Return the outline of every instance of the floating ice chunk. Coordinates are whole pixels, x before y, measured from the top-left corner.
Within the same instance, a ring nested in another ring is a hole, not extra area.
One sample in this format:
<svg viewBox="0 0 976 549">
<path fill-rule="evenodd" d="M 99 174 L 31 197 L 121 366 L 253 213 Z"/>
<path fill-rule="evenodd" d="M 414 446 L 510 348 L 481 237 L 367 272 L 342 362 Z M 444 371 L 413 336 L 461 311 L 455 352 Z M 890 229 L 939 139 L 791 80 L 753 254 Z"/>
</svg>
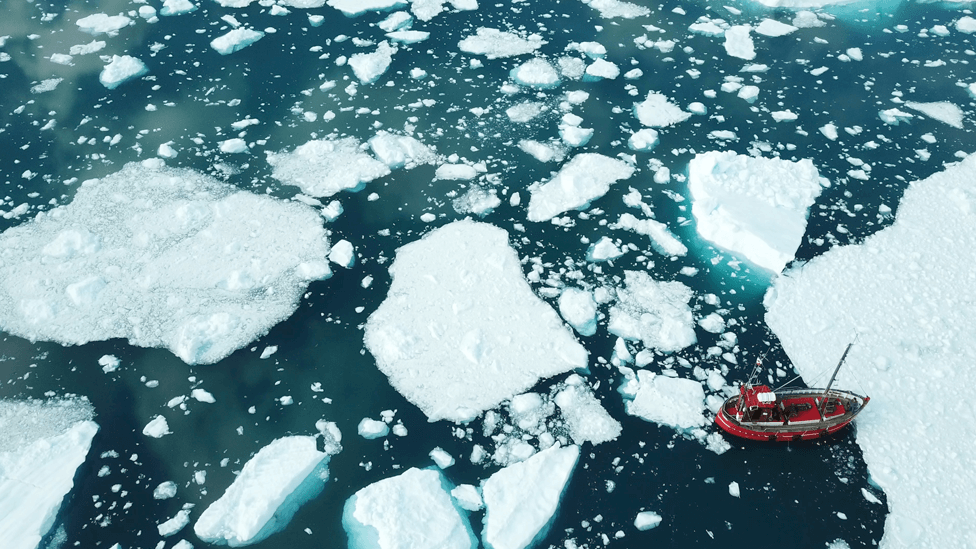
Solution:
<svg viewBox="0 0 976 549">
<path fill-rule="evenodd" d="M 239 474 L 221 497 L 208 506 L 194 525 L 194 531 L 199 538 L 207 542 L 235 547 L 256 543 L 283 529 L 301 505 L 317 496 L 322 491 L 329 474 L 328 465 L 330 457 L 342 451 L 337 439 L 328 429 L 315 436 L 286 436 L 273 441 L 248 460 Z M 324 440 L 324 451 L 317 450 L 317 440 L 321 436 Z"/>
<path fill-rule="evenodd" d="M 752 27 L 748 25 L 737 25 L 729 28 L 725 31 L 725 41 L 724 46 L 728 55 L 745 60 L 750 60 L 754 59 L 756 55 L 753 41 L 750 35 Z"/>
<path fill-rule="evenodd" d="M 559 74 L 547 60 L 540 58 L 534 58 L 511 70 L 510 75 L 515 82 L 519 84 L 536 88 L 545 89 L 556 87 L 560 84 Z"/>
<path fill-rule="evenodd" d="M 396 31 L 409 29 L 413 23 L 413 18 L 407 11 L 400 11 L 392 13 L 388 16 L 377 25 L 380 29 L 387 33 Z M 356 5 L 363 5 L 363 2 L 356 2 Z"/>
<path fill-rule="evenodd" d="M 467 484 L 462 484 L 451 490 L 451 494 L 458 506 L 465 510 L 475 512 L 484 508 L 484 503 L 477 487 Z"/>
<path fill-rule="evenodd" d="M 646 531 L 657 527 L 662 521 L 661 515 L 650 511 L 638 513 L 635 519 L 634 526 L 640 531 Z"/>
<path fill-rule="evenodd" d="M 85 461 L 93 439 L 99 428 L 92 420 L 93 409 L 87 401 L 79 399 L 44 401 L 33 400 L 27 401 L 0 400 L 0 504 L 0 536 L 6 549 L 33 549 L 39 546 L 54 524 L 63 501 L 72 488 L 76 471 Z"/>
<path fill-rule="evenodd" d="M 104 67 L 99 75 L 99 80 L 107 89 L 114 89 L 126 81 L 139 77 L 147 73 L 148 69 L 142 61 L 134 57 L 126 55 L 121 56 L 113 55 L 109 64 Z"/>
<path fill-rule="evenodd" d="M 213 363 L 245 345 L 293 312 L 309 280 L 330 274 L 324 261 L 329 247 L 319 215 L 307 206 L 247 193 L 193 171 L 129 164 L 116 174 L 83 183 L 71 204 L 40 213 L 34 220 L 5 231 L 0 238 L 0 325 L 5 331 L 35 340 L 51 340 L 70 345 L 122 336 L 137 346 L 169 348 L 187 363 Z M 96 292 L 90 280 L 97 275 L 105 284 Z"/>
<path fill-rule="evenodd" d="M 233 138 L 220 142 L 219 146 L 219 150 L 224 153 L 233 154 L 243 153 L 248 151 L 248 147 L 246 141 L 240 138 Z"/>
<path fill-rule="evenodd" d="M 103 41 L 94 40 L 88 44 L 76 45 L 69 47 L 69 53 L 72 55 L 84 55 L 97 52 L 104 48 L 108 44 Z"/>
<path fill-rule="evenodd" d="M 407 6 L 408 2 L 405 0 L 328 0 L 322 2 L 340 11 L 350 17 L 354 17 L 370 11 L 390 11 Z"/>
<path fill-rule="evenodd" d="M 430 32 L 411 30 L 404 30 L 400 31 L 396 31 L 387 33 L 386 36 L 394 42 L 410 45 L 411 44 L 415 44 L 426 40 L 430 37 Z"/>
<path fill-rule="evenodd" d="M 222 55 L 228 55 L 244 48 L 256 42 L 264 37 L 265 33 L 241 27 L 232 30 L 216 38 L 210 42 L 210 47 Z"/>
<path fill-rule="evenodd" d="M 621 424 L 611 417 L 587 385 L 584 379 L 577 374 L 571 374 L 555 395 L 554 401 L 567 425 L 572 438 L 576 443 L 581 444 L 585 441 L 596 445 L 616 439 L 620 434 L 622 430 Z"/>
<path fill-rule="evenodd" d="M 418 165 L 431 163 L 436 160 L 436 153 L 431 149 L 413 137 L 393 134 L 385 131 L 380 131 L 368 141 L 368 145 L 377 159 L 384 163 L 391 169 L 412 168 Z"/>
<path fill-rule="evenodd" d="M 770 113 L 775 122 L 787 122 L 796 120 L 798 117 L 798 115 L 789 110 L 785 110 L 781 111 L 774 111 Z"/>
<path fill-rule="evenodd" d="M 501 204 L 501 200 L 497 195 L 496 189 L 486 189 L 480 186 L 472 185 L 467 192 L 453 201 L 452 206 L 458 213 L 465 214 L 472 214 L 480 216 L 485 216 L 496 208 Z"/>
<path fill-rule="evenodd" d="M 585 146 L 593 136 L 594 130 L 590 128 L 581 128 L 577 126 L 568 124 L 561 124 L 558 126 L 560 137 L 565 144 L 571 147 L 578 147 Z"/>
<path fill-rule="evenodd" d="M 481 27 L 477 29 L 476 34 L 463 39 L 459 42 L 458 46 L 463 52 L 480 55 L 484 55 L 490 59 L 519 56 L 534 52 L 546 43 L 538 34 L 522 36 L 513 32 L 507 32 L 491 28 Z"/>
<path fill-rule="evenodd" d="M 189 0 L 164 0 L 163 5 L 159 12 L 163 16 L 172 16 L 192 12 L 199 8 L 194 3 Z"/>
<path fill-rule="evenodd" d="M 711 333 L 718 334 L 722 333 L 725 329 L 725 321 L 721 315 L 713 312 L 698 321 L 699 325 L 705 330 Z"/>
<path fill-rule="evenodd" d="M 667 127 L 681 122 L 689 118 L 691 114 L 681 110 L 680 108 L 670 102 L 665 95 L 653 91 L 648 93 L 645 101 L 634 105 L 634 109 L 635 115 L 642 125 L 652 127 Z"/>
<path fill-rule="evenodd" d="M 530 186 L 531 197 L 528 209 L 528 219 L 535 222 L 546 221 L 568 210 L 585 208 L 594 200 L 603 196 L 609 189 L 610 185 L 620 180 L 627 179 L 634 173 L 634 167 L 622 161 L 596 153 L 583 153 L 576 156 L 561 168 L 557 174 L 545 183 L 539 182 Z"/>
<path fill-rule="evenodd" d="M 729 485 L 729 494 L 733 497 L 740 498 L 740 488 L 738 482 L 732 481 Z"/>
<path fill-rule="evenodd" d="M 154 438 L 159 438 L 172 433 L 169 428 L 166 418 L 160 415 L 157 415 L 143 428 L 143 434 Z"/>
<path fill-rule="evenodd" d="M 558 303 L 560 314 L 580 335 L 589 336 L 595 334 L 597 325 L 597 306 L 591 292 L 574 288 L 566 288 L 559 297 Z"/>
<path fill-rule="evenodd" d="M 646 7 L 632 3 L 619 0 L 580 0 L 585 4 L 598 11 L 601 17 L 609 19 L 614 18 L 621 18 L 630 19 L 650 15 L 650 10 Z"/>
<path fill-rule="evenodd" d="M 158 534 L 162 537 L 168 537 L 177 533 L 185 527 L 190 522 L 189 517 L 189 510 L 183 509 L 176 513 L 172 518 L 157 525 Z"/>
<path fill-rule="evenodd" d="M 478 172 L 473 166 L 466 164 L 443 164 L 436 169 L 435 174 L 435 180 L 470 180 L 474 179 L 478 176 Z"/>
<path fill-rule="evenodd" d="M 922 113 L 936 120 L 957 128 L 963 128 L 963 122 L 964 112 L 955 104 L 948 102 L 937 102 L 923 103 L 908 101 L 904 106 Z"/>
<path fill-rule="evenodd" d="M 797 12 L 792 21 L 793 26 L 800 28 L 811 28 L 822 27 L 827 24 L 820 20 L 814 12 L 804 10 Z M 814 8 L 814 5 L 809 6 Z"/>
<path fill-rule="evenodd" d="M 659 282 L 654 280 L 646 273 L 638 271 L 625 271 L 625 287 L 617 289 L 617 302 L 610 310 L 609 332 L 627 340 L 642 341 L 645 347 L 657 349 L 664 352 L 674 352 L 693 344 L 697 341 L 694 329 L 694 321 L 688 303 L 693 295 L 691 289 L 679 282 Z"/>
<path fill-rule="evenodd" d="M 154 490 L 153 495 L 154 499 L 161 500 L 169 499 L 175 496 L 178 488 L 175 482 L 171 481 L 166 481 L 159 484 Z"/>
<path fill-rule="evenodd" d="M 435 447 L 429 454 L 431 458 L 440 469 L 445 469 L 450 467 L 455 464 L 455 459 L 450 454 L 439 447 Z"/>
<path fill-rule="evenodd" d="M 37 94 L 49 92 L 54 90 L 63 80 L 63 78 L 53 78 L 49 79 L 43 80 L 42 81 L 33 86 L 32 86 L 30 90 L 32 94 Z"/>
<path fill-rule="evenodd" d="M 341 191 L 360 191 L 369 181 L 388 175 L 391 171 L 388 166 L 362 151 L 358 140 L 351 138 L 312 140 L 298 147 L 292 152 L 269 153 L 267 159 L 274 169 L 272 176 L 283 183 L 300 187 L 305 194 L 316 197 L 329 197 Z"/>
<path fill-rule="evenodd" d="M 130 18 L 123 15 L 110 16 L 106 14 L 94 14 L 77 20 L 76 24 L 82 32 L 94 35 L 105 34 L 112 36 L 116 36 L 121 29 L 133 23 Z"/>
<path fill-rule="evenodd" d="M 622 389 L 624 396 L 633 398 L 624 402 L 628 414 L 639 417 L 647 421 L 670 427 L 680 431 L 686 431 L 704 426 L 704 391 L 700 383 L 694 380 L 658 375 L 647 370 L 637 370 L 635 379 L 629 381 Z"/>
<path fill-rule="evenodd" d="M 885 124 L 896 125 L 903 121 L 908 121 L 915 117 L 913 115 L 895 108 L 884 110 L 879 112 L 879 117 Z"/>
<path fill-rule="evenodd" d="M 372 418 L 363 418 L 356 429 L 359 435 L 368 440 L 384 437 L 389 433 L 389 427 L 385 422 L 371 419 Z"/>
<path fill-rule="evenodd" d="M 205 390 L 200 388 L 196 388 L 191 391 L 191 397 L 199 402 L 208 403 L 215 403 L 216 401 L 212 394 Z"/>
<path fill-rule="evenodd" d="M 99 366 L 100 364 L 104 372 L 107 373 L 113 372 L 117 370 L 120 364 L 120 360 L 116 357 L 112 355 L 104 355 L 98 359 Z"/>
<path fill-rule="evenodd" d="M 334 244 L 329 254 L 329 260 L 338 265 L 348 269 L 354 265 L 356 259 L 354 247 L 349 241 L 343 239 Z"/>
<path fill-rule="evenodd" d="M 545 111 L 545 106 L 542 102 L 526 101 L 510 107 L 506 110 L 506 114 L 511 121 L 517 123 L 524 123 L 533 119 Z"/>
<path fill-rule="evenodd" d="M 178 152 L 171 146 L 171 143 L 164 143 L 159 146 L 157 151 L 157 155 L 162 158 L 170 159 L 174 158 L 178 156 Z"/>
<path fill-rule="evenodd" d="M 349 539 L 349 547 L 357 549 L 397 549 L 402 548 L 475 549 L 478 544 L 467 518 L 458 510 L 444 486 L 446 482 L 441 473 L 435 470 L 410 468 L 402 474 L 376 482 L 358 491 L 346 501 L 341 521 Z"/>
<path fill-rule="evenodd" d="M 657 131 L 650 128 L 645 128 L 633 133 L 628 140 L 628 145 L 631 150 L 642 152 L 647 152 L 653 149 L 659 141 Z"/>
<path fill-rule="evenodd" d="M 587 260 L 593 262 L 600 262 L 613 260 L 625 253 L 610 238 L 603 236 L 589 248 L 586 255 Z"/>
<path fill-rule="evenodd" d="M 620 73 L 619 67 L 615 64 L 604 59 L 597 59 L 586 67 L 584 79 L 593 81 L 603 79 L 612 80 L 617 78 Z"/>
<path fill-rule="evenodd" d="M 587 365 L 587 354 L 551 308 L 536 297 L 524 279 L 518 255 L 508 244 L 507 232 L 490 225 L 461 220 L 432 231 L 423 238 L 400 248 L 390 271 L 393 281 L 386 299 L 367 321 L 364 339 L 378 366 L 396 389 L 434 421 L 441 419 L 465 421 L 534 385 L 539 379 Z"/>
<path fill-rule="evenodd" d="M 778 273 L 792 260 L 805 231 L 808 211 L 827 182 L 808 159 L 795 162 L 778 159 L 755 158 L 730 152 L 714 151 L 697 155 L 689 164 L 689 189 L 692 195 L 692 212 L 696 218 L 698 232 L 707 240 L 743 256 L 757 265 Z"/>
<path fill-rule="evenodd" d="M 833 141 L 838 138 L 837 126 L 832 123 L 828 123 L 819 129 L 822 134 L 829 139 Z"/>
<path fill-rule="evenodd" d="M 541 162 L 560 161 L 565 157 L 565 152 L 562 147 L 558 147 L 553 145 L 532 140 L 523 140 L 518 143 L 519 148 Z"/>
<path fill-rule="evenodd" d="M 386 72 L 392 62 L 393 55 L 397 52 L 397 48 L 391 45 L 386 41 L 379 43 L 375 52 L 369 53 L 357 53 L 349 57 L 348 62 L 354 73 L 362 84 L 369 84 L 374 82 Z"/>
<path fill-rule="evenodd" d="M 856 245 L 838 246 L 776 279 L 765 300 L 766 318 L 799 372 L 806 380 L 829 374 L 835 364 L 824 355 L 838 357 L 856 333 L 858 337 L 834 386 L 872 396 L 872 401 L 858 418 L 857 435 L 871 479 L 886 493 L 889 513 L 881 546 L 907 546 L 924 549 L 965 546 L 976 516 L 971 500 L 976 487 L 976 475 L 946 473 L 958 469 L 959 461 L 951 457 L 971 455 L 976 423 L 958 420 L 966 411 L 976 376 L 970 357 L 976 355 L 976 287 L 969 283 L 976 254 L 976 233 L 972 230 L 976 208 L 972 183 L 976 174 L 976 156 L 970 155 L 959 163 L 924 180 L 911 183 L 902 197 L 894 223 Z M 927 410 L 928 429 L 914 429 L 902 413 L 905 392 L 910 391 L 914 407 Z M 898 385 L 919 372 L 928 372 L 923 383 L 915 383 L 909 391 Z M 926 295 L 917 294 L 922 279 Z"/>
<path fill-rule="evenodd" d="M 623 213 L 619 218 L 617 222 L 609 227 L 613 229 L 623 229 L 647 236 L 651 239 L 652 246 L 658 253 L 673 257 L 687 255 L 688 248 L 675 236 L 671 233 L 666 224 L 652 219 L 638 219 L 630 213 Z"/>
<path fill-rule="evenodd" d="M 529 546 L 544 533 L 553 518 L 577 462 L 580 450 L 578 446 L 560 447 L 556 445 L 540 452 L 526 460 L 503 468 L 484 481 L 482 491 L 486 509 L 482 539 L 485 546 L 491 549 L 523 549 Z"/>
<path fill-rule="evenodd" d="M 787 24 L 771 19 L 764 19 L 755 29 L 756 33 L 771 37 L 777 37 L 787 35 L 799 29 L 795 26 Z"/>
<path fill-rule="evenodd" d="M 955 27 L 957 31 L 965 33 L 976 33 L 976 19 L 970 16 L 963 16 L 955 22 Z"/>
</svg>

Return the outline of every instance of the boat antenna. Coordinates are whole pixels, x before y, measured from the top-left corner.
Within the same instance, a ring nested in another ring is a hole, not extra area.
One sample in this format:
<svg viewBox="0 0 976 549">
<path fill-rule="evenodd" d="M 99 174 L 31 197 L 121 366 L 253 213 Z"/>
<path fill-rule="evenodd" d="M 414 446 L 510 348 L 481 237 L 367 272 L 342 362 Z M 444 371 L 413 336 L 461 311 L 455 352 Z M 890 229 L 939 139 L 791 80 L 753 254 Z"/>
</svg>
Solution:
<svg viewBox="0 0 976 549">
<path fill-rule="evenodd" d="M 857 338 L 855 337 L 853 341 L 849 343 L 835 369 L 828 383 L 827 387 L 824 391 L 820 405 L 820 409 L 821 417 L 826 406 L 827 396 L 837 375 L 847 356 L 852 346 L 856 342 Z"/>
<path fill-rule="evenodd" d="M 758 374 L 759 370 L 762 366 L 763 361 L 768 351 L 763 353 L 758 357 L 754 368 L 747 381 L 747 385 L 752 385 L 753 380 Z"/>
</svg>

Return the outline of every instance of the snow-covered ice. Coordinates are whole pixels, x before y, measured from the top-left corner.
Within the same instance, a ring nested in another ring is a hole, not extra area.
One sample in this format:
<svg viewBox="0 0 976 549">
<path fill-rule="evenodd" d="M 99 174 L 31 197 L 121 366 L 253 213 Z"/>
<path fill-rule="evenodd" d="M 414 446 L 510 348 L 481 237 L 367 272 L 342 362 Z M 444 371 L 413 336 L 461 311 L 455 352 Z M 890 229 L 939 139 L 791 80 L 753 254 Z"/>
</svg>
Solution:
<svg viewBox="0 0 976 549">
<path fill-rule="evenodd" d="M 443 419 L 466 421 L 533 386 L 539 379 L 587 366 L 588 355 L 553 309 L 539 299 L 525 281 L 518 256 L 509 245 L 506 231 L 490 225 L 467 220 L 448 224 L 399 249 L 390 271 L 393 281 L 386 299 L 367 321 L 364 342 L 393 386 L 433 421 Z"/>
<path fill-rule="evenodd" d="M 112 175 L 82 183 L 71 203 L 38 214 L 33 220 L 0 233 L 0 328 L 31 340 L 48 340 L 67 345 L 121 337 L 138 346 L 168 348 L 187 363 L 214 363 L 255 339 L 292 313 L 310 281 L 331 276 L 326 257 L 329 249 L 321 218 L 310 206 L 248 193 L 192 170 L 167 168 L 147 162 L 130 164 Z"/>
<path fill-rule="evenodd" d="M 559 311 L 564 320 L 572 326 L 580 335 L 589 336 L 595 334 L 597 327 L 597 305 L 591 292 L 575 288 L 565 288 L 558 300 Z"/>
<path fill-rule="evenodd" d="M 756 33 L 771 37 L 777 37 L 787 35 L 799 29 L 795 26 L 787 24 L 771 19 L 765 19 L 754 29 Z"/>
<path fill-rule="evenodd" d="M 638 513 L 634 521 L 634 526 L 640 531 L 646 531 L 657 527 L 662 522 L 662 518 L 658 513 L 648 511 Z"/>
<path fill-rule="evenodd" d="M 265 36 L 264 32 L 241 27 L 232 30 L 216 38 L 210 42 L 210 47 L 222 55 L 227 55 L 240 50 L 256 42 Z"/>
<path fill-rule="evenodd" d="M 827 183 L 808 158 L 795 162 L 789 160 L 758 158 L 727 152 L 713 151 L 697 155 L 689 164 L 689 189 L 692 195 L 692 212 L 697 222 L 697 230 L 703 238 L 742 256 L 765 269 L 778 273 L 792 260 L 805 231 L 809 209 Z"/>
<path fill-rule="evenodd" d="M 355 263 L 356 258 L 354 246 L 349 241 L 343 239 L 334 244 L 329 254 L 329 260 L 338 265 L 347 269 L 352 267 Z"/>
<path fill-rule="evenodd" d="M 673 353 L 697 342 L 694 330 L 694 320 L 688 304 L 693 295 L 692 290 L 680 282 L 662 282 L 653 280 L 645 271 L 625 271 L 625 286 L 617 289 L 617 303 L 611 307 L 608 328 L 610 333 L 628 340 L 641 341 L 645 347 Z"/>
<path fill-rule="evenodd" d="M 653 91 L 648 93 L 644 101 L 634 105 L 634 109 L 635 115 L 642 125 L 652 127 L 667 127 L 684 121 L 691 117 L 692 114 L 681 110 L 679 107 L 670 102 L 666 95 Z"/>
<path fill-rule="evenodd" d="M 190 0 L 164 0 L 163 5 L 159 12 L 163 16 L 171 16 L 178 15 L 194 11 L 199 8 Z"/>
<path fill-rule="evenodd" d="M 291 152 L 269 153 L 267 160 L 274 169 L 272 176 L 283 183 L 300 187 L 305 194 L 316 197 L 329 197 L 341 191 L 350 191 L 355 192 L 362 189 L 369 181 L 388 175 L 391 171 L 387 165 L 363 151 L 361 145 L 354 137 L 313 140 L 301 145 Z"/>
<path fill-rule="evenodd" d="M 746 60 L 751 60 L 755 58 L 756 54 L 753 41 L 750 35 L 752 27 L 748 25 L 738 25 L 728 28 L 725 32 L 725 40 L 724 44 L 726 51 L 730 56 Z"/>
<path fill-rule="evenodd" d="M 148 68 L 140 59 L 126 55 L 121 56 L 113 55 L 110 62 L 103 68 L 99 75 L 99 80 L 107 89 L 114 89 L 123 83 L 129 80 L 140 77 L 148 72 Z"/>
<path fill-rule="evenodd" d="M 0 538 L 5 549 L 35 549 L 53 526 L 63 501 L 74 485 L 75 472 L 84 463 L 99 426 L 92 420 L 93 410 L 89 402 L 79 399 L 58 400 L 0 400 Z"/>
<path fill-rule="evenodd" d="M 620 180 L 627 179 L 634 173 L 634 167 L 627 163 L 598 153 L 581 153 L 565 164 L 555 176 L 545 183 L 539 182 L 530 187 L 531 196 L 528 208 L 528 219 L 535 222 L 546 221 L 568 210 L 585 208 L 594 200 L 603 196 L 609 189 L 610 185 Z"/>
<path fill-rule="evenodd" d="M 347 16 L 352 17 L 358 16 L 370 11 L 386 11 L 398 9 L 408 5 L 407 0 L 323 0 L 322 4 L 326 3 L 331 7 L 337 9 Z"/>
<path fill-rule="evenodd" d="M 396 47 L 391 45 L 386 41 L 382 41 L 372 53 L 356 53 L 349 57 L 348 62 L 354 73 L 361 83 L 366 84 L 372 83 L 379 79 L 387 70 L 392 62 L 393 56 L 397 51 Z"/>
<path fill-rule="evenodd" d="M 447 452 L 439 447 L 435 447 L 429 454 L 431 458 L 440 469 L 447 469 L 455 464 L 455 459 Z"/>
<path fill-rule="evenodd" d="M 165 417 L 161 415 L 157 415 L 144 427 L 142 433 L 147 436 L 154 438 L 160 438 L 166 435 L 173 434 L 169 429 L 168 423 Z"/>
<path fill-rule="evenodd" d="M 609 19 L 616 18 L 622 18 L 631 19 L 645 16 L 649 14 L 650 10 L 646 7 L 641 5 L 620 0 L 580 0 L 585 4 L 598 11 L 601 17 Z"/>
<path fill-rule="evenodd" d="M 971 186 L 976 174 L 976 156 L 971 155 L 959 163 L 922 181 L 913 182 L 903 195 L 894 224 L 856 245 L 837 247 L 776 279 L 766 298 L 767 322 L 777 335 L 798 371 L 807 380 L 828 374 L 843 349 L 856 335 L 857 339 L 836 381 L 837 388 L 854 390 L 873 398 L 858 419 L 856 434 L 872 481 L 885 491 L 889 510 L 881 547 L 945 548 L 963 547 L 971 542 L 972 524 L 976 524 L 976 509 L 971 502 L 976 489 L 976 477 L 960 467 L 965 456 L 971 456 L 976 426 L 972 419 L 971 392 L 976 383 L 976 370 L 971 366 L 976 353 L 976 288 L 972 266 L 976 260 L 976 197 Z M 906 405 L 925 414 L 905 414 Z"/>
<path fill-rule="evenodd" d="M 929 117 L 954 127 L 959 128 L 963 128 L 963 123 L 964 113 L 961 108 L 954 104 L 949 102 L 934 102 L 924 103 L 908 101 L 904 106 L 922 113 Z"/>
<path fill-rule="evenodd" d="M 483 482 L 482 492 L 486 510 L 482 540 L 487 549 L 523 549 L 530 546 L 540 533 L 544 532 L 557 510 L 563 493 L 571 477 L 579 456 L 580 448 L 574 445 L 563 447 L 556 445 L 540 452 L 526 460 L 503 468 Z"/>
<path fill-rule="evenodd" d="M 368 440 L 384 437 L 388 435 L 389 431 L 389 427 L 385 422 L 368 418 L 363 418 L 358 425 L 357 430 L 359 435 Z"/>
<path fill-rule="evenodd" d="M 94 35 L 105 34 L 111 36 L 115 36 L 123 28 L 132 24 L 132 20 L 124 15 L 120 15 L 110 16 L 106 14 L 93 14 L 77 20 L 76 24 L 81 31 Z"/>
<path fill-rule="evenodd" d="M 459 511 L 445 487 L 446 482 L 441 473 L 435 470 L 411 468 L 399 475 L 381 480 L 361 489 L 348 499 L 343 510 L 342 523 L 348 536 L 350 549 L 474 549 L 478 543 L 465 514 Z"/>
<path fill-rule="evenodd" d="M 534 34 L 526 36 L 522 36 L 513 32 L 503 31 L 492 28 L 481 27 L 476 30 L 476 34 L 464 38 L 458 44 L 459 49 L 464 52 L 479 55 L 484 55 L 489 59 L 519 56 L 534 52 L 546 43 L 541 36 Z"/>
<path fill-rule="evenodd" d="M 636 377 L 628 381 L 620 388 L 626 399 L 626 410 L 628 414 L 662 425 L 671 427 L 677 430 L 686 431 L 705 425 L 704 408 L 704 391 L 700 383 L 694 380 L 666 376 L 642 369 L 636 371 Z"/>
<path fill-rule="evenodd" d="M 223 544 L 235 547 L 256 543 L 283 529 L 300 506 L 321 493 L 329 474 L 328 465 L 330 458 L 342 450 L 336 437 L 337 429 L 327 429 L 315 436 L 287 436 L 276 439 L 261 449 L 245 463 L 240 473 L 220 498 L 209 505 L 194 524 L 194 531 L 198 537 L 210 543 Z M 324 451 L 318 451 L 317 446 L 319 436 L 324 439 Z"/>
<path fill-rule="evenodd" d="M 436 153 L 417 139 L 410 136 L 400 135 L 384 131 L 380 131 L 373 137 L 369 139 L 368 144 L 371 150 L 377 159 L 385 164 L 391 169 L 410 168 L 423 164 L 431 163 L 436 160 Z"/>
<path fill-rule="evenodd" d="M 511 77 L 517 84 L 543 89 L 555 87 L 560 84 L 560 79 L 559 74 L 556 70 L 549 62 L 542 58 L 534 58 L 511 70 Z"/>
<path fill-rule="evenodd" d="M 589 442 L 596 445 L 616 439 L 620 435 L 622 428 L 619 422 L 612 418 L 586 383 L 585 379 L 577 374 L 571 374 L 559 388 L 553 399 L 568 427 L 571 438 L 577 443 Z"/>
<path fill-rule="evenodd" d="M 688 249 L 668 228 L 666 224 L 652 219 L 639 219 L 631 213 L 622 213 L 615 224 L 609 226 L 613 229 L 623 229 L 647 236 L 651 239 L 652 246 L 657 252 L 667 256 L 683 256 L 687 254 Z"/>
</svg>

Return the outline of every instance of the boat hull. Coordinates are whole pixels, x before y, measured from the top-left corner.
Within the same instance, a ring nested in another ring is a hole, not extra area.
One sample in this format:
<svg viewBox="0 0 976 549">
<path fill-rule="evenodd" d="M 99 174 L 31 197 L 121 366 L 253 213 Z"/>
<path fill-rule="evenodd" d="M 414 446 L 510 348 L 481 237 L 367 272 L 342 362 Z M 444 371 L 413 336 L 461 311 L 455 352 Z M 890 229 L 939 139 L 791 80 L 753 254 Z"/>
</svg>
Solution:
<svg viewBox="0 0 976 549">
<path fill-rule="evenodd" d="M 779 393 L 783 414 L 778 417 L 765 417 L 763 422 L 749 416 L 748 411 L 741 410 L 740 396 L 734 396 L 727 400 L 716 415 L 715 423 L 726 432 L 735 436 L 756 441 L 787 441 L 814 440 L 840 431 L 852 422 L 871 398 L 844 391 L 830 391 L 827 396 L 829 410 L 821 416 L 819 409 L 823 390 L 809 389 L 784 391 Z"/>
</svg>

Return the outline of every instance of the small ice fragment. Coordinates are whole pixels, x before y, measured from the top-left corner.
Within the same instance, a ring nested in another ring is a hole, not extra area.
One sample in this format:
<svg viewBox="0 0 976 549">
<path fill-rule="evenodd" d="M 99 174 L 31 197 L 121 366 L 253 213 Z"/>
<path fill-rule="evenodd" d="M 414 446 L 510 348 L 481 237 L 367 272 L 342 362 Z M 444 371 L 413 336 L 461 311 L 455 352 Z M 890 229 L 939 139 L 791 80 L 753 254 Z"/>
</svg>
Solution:
<svg viewBox="0 0 976 549">
<path fill-rule="evenodd" d="M 386 422 L 374 420 L 370 418 L 363 418 L 360 422 L 357 429 L 358 434 L 367 440 L 385 437 L 389 432 L 389 428 Z"/>
<path fill-rule="evenodd" d="M 157 415 L 144 427 L 143 434 L 154 438 L 159 438 L 172 433 L 169 429 L 166 419 L 162 415 Z"/>
</svg>

